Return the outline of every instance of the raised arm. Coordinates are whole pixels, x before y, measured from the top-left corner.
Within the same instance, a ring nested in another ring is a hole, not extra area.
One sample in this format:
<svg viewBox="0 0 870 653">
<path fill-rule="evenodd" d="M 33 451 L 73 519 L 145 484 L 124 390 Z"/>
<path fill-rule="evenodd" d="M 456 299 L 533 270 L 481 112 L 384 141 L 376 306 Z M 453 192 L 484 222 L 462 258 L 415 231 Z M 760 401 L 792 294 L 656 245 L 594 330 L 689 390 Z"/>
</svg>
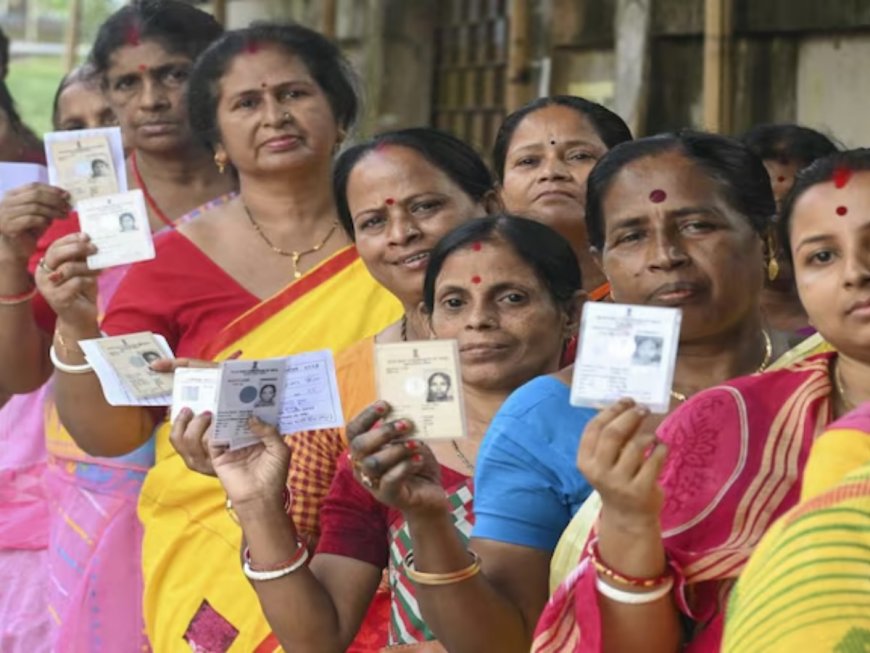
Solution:
<svg viewBox="0 0 870 653">
<path fill-rule="evenodd" d="M 578 467 L 601 495 L 602 507 L 599 523 L 597 553 L 599 570 L 596 585 L 601 622 L 602 652 L 607 653 L 641 650 L 651 653 L 676 653 L 680 648 L 681 640 L 678 611 L 669 588 L 673 582 L 669 573 L 659 518 L 664 495 L 658 484 L 658 478 L 665 461 L 666 449 L 652 434 L 641 430 L 641 424 L 649 412 L 628 400 L 623 400 L 598 414 L 587 426 L 578 452 Z"/>
<path fill-rule="evenodd" d="M 144 408 L 126 406 L 118 407 L 107 404 L 96 375 L 91 371 L 78 344 L 80 340 L 100 337 L 97 302 L 97 272 L 88 269 L 85 258 L 97 250 L 83 233 L 75 233 L 58 239 L 47 250 L 42 264 L 37 268 L 35 278 L 40 291 L 57 315 L 56 329 L 53 341 L 54 352 L 58 363 L 55 385 L 55 396 L 58 412 L 64 425 L 79 446 L 91 455 L 104 456 L 116 456 L 126 454 L 140 446 L 149 438 L 154 426 L 152 414 Z"/>
<path fill-rule="evenodd" d="M 0 304 L 0 390 L 10 394 L 26 393 L 34 390 L 44 383 L 52 373 L 48 352 L 51 337 L 39 328 L 35 319 L 32 304 L 32 293 L 34 282 L 28 271 L 28 262 L 36 250 L 38 240 L 54 219 L 61 218 L 69 211 L 68 194 L 63 190 L 42 184 L 29 184 L 9 191 L 0 202 L 0 294 L 4 299 Z"/>
<path fill-rule="evenodd" d="M 524 653 L 528 651 L 537 618 L 546 602 L 549 552 L 486 540 L 474 540 L 469 548 L 456 530 L 440 477 L 440 468 L 430 449 L 419 442 L 394 442 L 413 434 L 411 425 L 401 422 L 388 422 L 375 427 L 375 422 L 384 416 L 385 411 L 376 412 L 377 403 L 348 425 L 347 430 L 352 454 L 362 481 L 379 500 L 400 509 L 408 522 L 413 548 L 413 564 L 404 570 L 416 585 L 416 596 L 427 624 L 445 648 L 453 653 L 492 651 Z"/>
<path fill-rule="evenodd" d="M 304 565 L 305 547 L 287 513 L 284 494 L 291 452 L 276 429 L 254 419 L 250 425 L 251 431 L 262 439 L 260 444 L 235 451 L 214 448 L 208 442 L 209 415 L 195 416 L 185 408 L 172 427 L 171 441 L 190 468 L 202 466 L 201 453 L 208 450 L 211 464 L 232 503 L 246 540 L 253 576 L 260 570 L 278 570 L 274 579 L 252 581 L 267 620 L 284 649 L 302 653 L 343 653 L 355 636 L 380 582 L 381 570 L 375 566 L 349 557 L 325 554 L 316 554 L 308 567 Z"/>
</svg>

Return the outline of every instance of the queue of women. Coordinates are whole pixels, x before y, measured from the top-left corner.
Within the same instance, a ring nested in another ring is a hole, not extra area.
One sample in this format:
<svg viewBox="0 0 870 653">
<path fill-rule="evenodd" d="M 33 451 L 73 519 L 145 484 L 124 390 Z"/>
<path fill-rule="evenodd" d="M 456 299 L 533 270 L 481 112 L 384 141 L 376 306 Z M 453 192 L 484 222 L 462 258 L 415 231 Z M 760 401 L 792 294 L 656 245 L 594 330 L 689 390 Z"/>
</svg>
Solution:
<svg viewBox="0 0 870 653">
<path fill-rule="evenodd" d="M 87 64 L 62 80 L 54 103 L 56 130 L 121 125 L 131 181 L 145 196 L 156 249 L 154 260 L 96 273 L 85 262 L 97 249 L 80 230 L 66 191 L 41 183 L 13 189 L 0 202 L 0 521 L 0 648 L 4 651 L 313 651 L 587 652 L 850 651 L 870 640 L 870 379 L 870 151 L 842 150 L 820 133 L 792 125 L 759 126 L 738 139 L 690 130 L 635 139 L 616 113 L 579 97 L 539 98 L 504 119 L 488 167 L 470 145 L 426 126 L 389 132 L 350 145 L 360 108 L 352 69 L 332 42 L 301 26 L 264 23 L 225 33 L 209 15 L 179 0 L 137 0 L 114 13 L 100 29 Z M 173 423 L 162 409 L 109 405 L 77 341 L 143 331 L 164 335 L 177 357 L 151 363 L 154 372 L 333 349 L 347 428 L 285 433 L 253 418 L 248 426 L 259 444 L 232 452 L 209 441 L 212 414 L 183 409 Z M 587 301 L 678 307 L 683 314 L 669 415 L 655 416 L 628 398 L 598 412 L 569 404 L 572 363 L 582 306 Z M 430 339 L 457 340 L 469 438 L 426 445 L 374 390 L 374 344 Z M 40 149 L 3 89 L 0 151 L 6 160 L 38 161 Z"/>
</svg>

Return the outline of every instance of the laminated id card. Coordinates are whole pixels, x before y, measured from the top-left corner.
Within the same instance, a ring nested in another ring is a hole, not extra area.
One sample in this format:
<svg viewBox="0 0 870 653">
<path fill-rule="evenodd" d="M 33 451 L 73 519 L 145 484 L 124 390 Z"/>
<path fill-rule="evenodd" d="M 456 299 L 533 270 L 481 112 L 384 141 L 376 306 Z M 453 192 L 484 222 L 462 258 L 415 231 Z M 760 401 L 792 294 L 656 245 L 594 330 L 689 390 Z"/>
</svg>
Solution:
<svg viewBox="0 0 870 653">
<path fill-rule="evenodd" d="M 583 309 L 571 390 L 571 404 L 576 406 L 604 408 L 627 396 L 656 413 L 666 413 L 669 408 L 682 314 L 679 308 L 587 302 Z"/>
</svg>

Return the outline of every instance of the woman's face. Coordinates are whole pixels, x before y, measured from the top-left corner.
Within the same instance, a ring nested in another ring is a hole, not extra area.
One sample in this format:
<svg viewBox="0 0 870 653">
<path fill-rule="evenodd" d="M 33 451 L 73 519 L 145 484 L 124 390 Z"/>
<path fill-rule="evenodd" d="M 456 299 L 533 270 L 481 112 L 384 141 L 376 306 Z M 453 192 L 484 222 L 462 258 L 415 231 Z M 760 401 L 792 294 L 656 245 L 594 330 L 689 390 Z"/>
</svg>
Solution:
<svg viewBox="0 0 870 653">
<path fill-rule="evenodd" d="M 117 124 L 117 120 L 105 96 L 96 84 L 91 84 L 80 82 L 75 82 L 66 87 L 59 95 L 55 129 L 63 131 L 69 131 L 98 128 L 112 126 Z"/>
<path fill-rule="evenodd" d="M 372 276 L 407 306 L 416 306 L 422 299 L 422 287 L 430 251 L 444 235 L 463 222 L 486 214 L 485 207 L 471 198 L 441 170 L 412 149 L 399 146 L 388 146 L 369 153 L 360 160 L 350 174 L 347 185 L 347 201 L 353 221 L 357 250 Z"/>
<path fill-rule="evenodd" d="M 144 41 L 137 45 L 126 45 L 116 50 L 111 56 L 106 76 L 108 101 L 116 116 L 124 134 L 126 144 L 130 147 L 148 152 L 173 152 L 189 147 L 191 138 L 184 95 L 192 62 L 186 55 L 168 52 L 162 45 L 155 41 Z"/>
<path fill-rule="evenodd" d="M 516 128 L 508 147 L 503 178 L 502 199 L 507 211 L 536 219 L 551 227 L 567 239 L 578 253 L 587 249 L 585 219 L 586 185 L 588 176 L 598 159 L 606 153 L 607 148 L 587 118 L 572 108 L 552 104 L 527 115 Z"/>
<path fill-rule="evenodd" d="M 812 186 L 800 196 L 793 209 L 790 225 L 790 240 L 798 293 L 812 325 L 840 352 L 870 363 L 870 171 L 855 172 L 844 187 L 838 189 L 832 182 Z"/>
<path fill-rule="evenodd" d="M 217 121 L 221 138 L 217 153 L 224 153 L 243 177 L 247 174 L 286 173 L 301 166 L 306 168 L 319 167 L 326 170 L 330 168 L 339 130 L 328 99 L 301 59 L 276 46 L 266 46 L 236 56 L 220 82 L 220 93 L 217 110 Z"/>
<path fill-rule="evenodd" d="M 557 306 L 533 269 L 502 240 L 481 243 L 454 252 L 446 260 L 436 281 L 434 306 L 431 318 L 431 329 L 438 339 L 458 339 L 463 381 L 473 387 L 510 391 L 536 376 L 557 371 L 564 343 L 573 331 L 573 320 Z"/>
<path fill-rule="evenodd" d="M 429 394 L 434 399 L 443 399 L 448 396 L 450 387 L 448 380 L 444 375 L 435 375 L 431 378 L 429 386 Z"/>
<path fill-rule="evenodd" d="M 605 224 L 605 244 L 602 257 L 604 271 L 611 284 L 614 300 L 623 303 L 680 307 L 683 311 L 681 339 L 687 341 L 719 334 L 737 325 L 758 308 L 764 273 L 763 243 L 746 218 L 734 211 L 724 199 L 717 183 L 688 158 L 676 151 L 634 160 L 615 175 L 603 199 L 602 205 Z"/>
</svg>

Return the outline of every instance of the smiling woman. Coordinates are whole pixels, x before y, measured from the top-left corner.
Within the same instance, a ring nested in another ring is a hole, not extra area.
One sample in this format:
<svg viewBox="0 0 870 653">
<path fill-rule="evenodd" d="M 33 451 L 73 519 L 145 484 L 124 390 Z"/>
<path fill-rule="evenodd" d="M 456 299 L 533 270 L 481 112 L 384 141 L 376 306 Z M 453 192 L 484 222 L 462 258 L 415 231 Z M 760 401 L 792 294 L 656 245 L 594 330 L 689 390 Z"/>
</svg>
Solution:
<svg viewBox="0 0 870 653">
<path fill-rule="evenodd" d="M 147 21 L 139 30 L 129 30 L 108 74 L 109 94 L 139 98 L 140 110 L 126 114 L 136 138 L 168 153 L 187 129 L 175 131 L 175 98 L 188 110 L 193 135 L 203 151 L 214 150 L 218 164 L 233 164 L 239 183 L 238 196 L 218 206 L 212 206 L 155 240 L 156 258 L 133 267 L 123 280 L 98 327 L 93 297 L 75 292 L 85 265 L 71 269 L 71 283 L 56 283 L 42 270 L 36 281 L 58 315 L 58 327 L 70 343 L 88 337 L 150 331 L 165 336 L 176 355 L 221 360 L 240 350 L 246 358 L 266 358 L 325 348 L 339 350 L 395 321 L 400 313 L 394 300 L 374 282 L 340 229 L 330 182 L 332 155 L 356 116 L 357 102 L 347 64 L 335 46 L 315 32 L 298 26 L 259 25 L 223 35 L 202 54 L 190 72 L 189 97 L 176 92 L 178 51 L 157 51 L 160 40 L 148 41 Z M 224 497 L 214 481 L 188 471 L 184 460 L 172 449 L 163 411 L 107 405 L 95 374 L 61 374 L 56 385 L 60 417 L 80 446 L 96 456 L 123 456 L 155 436 L 157 463 L 149 470 L 140 495 L 139 517 L 143 525 L 144 612 L 152 649 L 170 651 L 186 640 L 191 648 L 206 647 L 205 641 L 235 642 L 240 650 L 254 650 L 270 632 L 250 587 L 236 570 L 239 530 L 224 509 Z M 67 363 L 84 364 L 82 353 L 72 346 L 60 354 Z M 126 55 L 133 50 L 149 57 L 141 71 Z M 82 259 L 93 246 L 77 240 L 70 249 Z"/>
</svg>

